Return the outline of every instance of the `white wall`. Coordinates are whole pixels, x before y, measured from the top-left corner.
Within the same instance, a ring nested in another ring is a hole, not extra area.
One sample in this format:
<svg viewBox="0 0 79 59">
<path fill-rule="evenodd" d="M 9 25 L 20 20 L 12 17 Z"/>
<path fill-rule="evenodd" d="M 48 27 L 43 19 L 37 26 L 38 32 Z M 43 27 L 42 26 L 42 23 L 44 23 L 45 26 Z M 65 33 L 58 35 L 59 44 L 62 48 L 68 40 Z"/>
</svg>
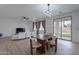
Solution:
<svg viewBox="0 0 79 59">
<path fill-rule="evenodd" d="M 46 18 L 46 33 L 53 33 L 53 18 Z"/>
<path fill-rule="evenodd" d="M 30 25 L 28 24 L 29 23 L 22 20 L 14 19 L 0 19 L 0 33 L 4 34 L 3 35 L 3 37 L 5 37 L 13 35 L 16 31 L 17 26 L 19 29 L 19 27 L 22 28 L 26 28 L 27 35 L 31 35 L 29 33 L 30 29 L 29 31 L 30 27 Z"/>
<path fill-rule="evenodd" d="M 69 14 L 72 15 L 72 41 L 75 42 L 79 43 L 79 11 L 77 12 Z"/>
</svg>

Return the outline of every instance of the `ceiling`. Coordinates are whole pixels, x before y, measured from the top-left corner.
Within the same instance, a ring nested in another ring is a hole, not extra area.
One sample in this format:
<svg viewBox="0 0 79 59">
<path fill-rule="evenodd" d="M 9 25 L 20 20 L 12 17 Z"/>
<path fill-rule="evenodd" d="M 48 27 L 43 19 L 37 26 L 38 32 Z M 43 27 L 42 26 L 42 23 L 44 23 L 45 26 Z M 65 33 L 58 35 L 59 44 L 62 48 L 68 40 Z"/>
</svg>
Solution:
<svg viewBox="0 0 79 59">
<path fill-rule="evenodd" d="M 24 16 L 32 20 L 43 17 L 45 17 L 47 16 L 43 13 L 46 9 L 47 11 L 47 5 L 45 4 L 0 4 L 0 19 L 5 19 L 3 18 L 8 19 L 22 19 L 20 18 Z M 79 5 L 74 5 L 70 4 L 64 5 L 66 4 L 59 4 L 55 5 L 51 4 L 50 7 L 50 8 L 52 11 L 52 13 L 56 14 L 56 15 L 60 13 L 60 12 L 64 14 L 65 13 L 73 12 L 74 11 L 79 10 Z"/>
</svg>

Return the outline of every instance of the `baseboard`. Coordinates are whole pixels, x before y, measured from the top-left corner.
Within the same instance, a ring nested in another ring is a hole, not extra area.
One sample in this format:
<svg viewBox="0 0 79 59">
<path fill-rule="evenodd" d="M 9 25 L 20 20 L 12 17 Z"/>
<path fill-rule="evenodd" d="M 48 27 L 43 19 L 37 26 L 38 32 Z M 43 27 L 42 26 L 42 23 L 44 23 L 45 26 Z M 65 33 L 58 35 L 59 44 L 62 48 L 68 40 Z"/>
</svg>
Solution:
<svg viewBox="0 0 79 59">
<path fill-rule="evenodd" d="M 11 36 L 7 36 L 5 37 L 0 37 L 0 39 L 11 38 Z"/>
</svg>

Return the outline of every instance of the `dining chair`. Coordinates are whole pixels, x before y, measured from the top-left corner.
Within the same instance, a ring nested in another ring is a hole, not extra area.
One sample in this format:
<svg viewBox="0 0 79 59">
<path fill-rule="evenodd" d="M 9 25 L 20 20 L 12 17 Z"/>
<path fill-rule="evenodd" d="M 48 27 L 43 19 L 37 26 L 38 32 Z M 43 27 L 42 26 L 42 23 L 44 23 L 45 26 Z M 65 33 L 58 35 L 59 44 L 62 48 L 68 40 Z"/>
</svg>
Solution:
<svg viewBox="0 0 79 59">
<path fill-rule="evenodd" d="M 34 38 L 31 38 L 30 41 L 30 49 L 31 55 L 33 55 L 33 51 L 35 48 L 36 52 L 37 54 L 37 48 L 41 48 L 42 45 L 38 42 L 35 41 Z"/>
<path fill-rule="evenodd" d="M 55 36 L 51 37 L 53 38 L 48 39 L 48 45 L 53 46 L 51 47 L 55 47 L 55 52 L 57 52 L 57 37 Z"/>
</svg>

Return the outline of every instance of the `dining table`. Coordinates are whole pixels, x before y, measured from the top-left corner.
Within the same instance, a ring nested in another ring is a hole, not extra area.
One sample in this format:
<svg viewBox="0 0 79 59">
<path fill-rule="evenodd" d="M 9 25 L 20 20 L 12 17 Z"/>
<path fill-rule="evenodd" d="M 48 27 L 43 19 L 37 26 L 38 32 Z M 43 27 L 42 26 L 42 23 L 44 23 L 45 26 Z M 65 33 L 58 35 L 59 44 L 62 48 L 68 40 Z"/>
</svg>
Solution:
<svg viewBox="0 0 79 59">
<path fill-rule="evenodd" d="M 39 42 L 40 44 L 42 44 L 42 47 L 41 48 L 37 48 L 37 50 L 40 50 L 40 53 L 44 54 L 45 53 L 45 50 L 48 50 L 48 43 L 47 43 L 48 42 L 48 39 L 52 39 L 52 35 L 45 34 L 43 35 L 43 34 L 41 34 L 37 37 L 37 42 Z M 41 49 L 42 48 L 42 49 Z"/>
</svg>

